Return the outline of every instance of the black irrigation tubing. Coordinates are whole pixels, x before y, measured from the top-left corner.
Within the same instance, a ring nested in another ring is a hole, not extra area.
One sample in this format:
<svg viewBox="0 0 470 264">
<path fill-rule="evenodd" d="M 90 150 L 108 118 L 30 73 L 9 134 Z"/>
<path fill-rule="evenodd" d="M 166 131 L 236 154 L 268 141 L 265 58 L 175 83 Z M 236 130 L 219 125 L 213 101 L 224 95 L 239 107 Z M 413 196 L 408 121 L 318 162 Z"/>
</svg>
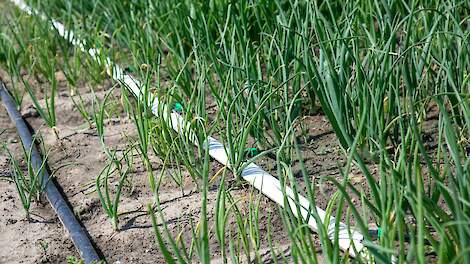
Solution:
<svg viewBox="0 0 470 264">
<path fill-rule="evenodd" d="M 81 257 L 86 263 L 98 262 L 100 259 L 86 231 L 77 220 L 73 212 L 60 192 L 54 182 L 55 181 L 50 180 L 50 175 L 44 168 L 40 174 L 41 180 L 47 199 L 56 213 L 62 224 L 68 232 L 75 246 Z M 3 104 L 6 109 L 11 120 L 14 124 L 25 149 L 31 149 L 31 163 L 35 171 L 40 171 L 43 163 L 41 156 L 33 142 L 32 136 L 20 113 L 18 112 L 16 103 L 13 100 L 2 80 L 0 80 L 0 93 Z"/>
</svg>

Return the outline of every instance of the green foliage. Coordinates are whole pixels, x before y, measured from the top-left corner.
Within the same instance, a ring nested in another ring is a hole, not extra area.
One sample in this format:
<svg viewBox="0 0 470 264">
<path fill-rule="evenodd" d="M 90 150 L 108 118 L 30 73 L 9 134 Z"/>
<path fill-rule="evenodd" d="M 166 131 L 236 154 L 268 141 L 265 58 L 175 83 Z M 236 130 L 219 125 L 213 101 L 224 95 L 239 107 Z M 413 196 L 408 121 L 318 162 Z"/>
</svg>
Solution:
<svg viewBox="0 0 470 264">
<path fill-rule="evenodd" d="M 122 189 L 126 182 L 129 172 L 132 167 L 132 152 L 133 148 L 129 148 L 123 153 L 123 157 L 119 160 L 117 157 L 116 150 L 109 151 L 109 160 L 107 165 L 102 170 L 96 179 L 96 189 L 100 200 L 105 212 L 111 220 L 114 229 L 119 231 L 119 215 L 118 211 Z M 111 179 L 117 180 L 116 188 L 112 188 L 113 185 Z"/>
<path fill-rule="evenodd" d="M 47 154 L 44 158 L 42 164 L 33 164 L 32 159 L 32 155 L 33 145 L 28 149 L 22 148 L 23 157 L 22 157 L 25 167 L 21 166 L 20 162 L 13 156 L 6 143 L 3 143 L 3 149 L 7 154 L 9 158 L 12 174 L 10 180 L 14 183 L 16 188 L 27 219 L 29 220 L 30 211 L 32 202 L 41 202 L 41 195 L 47 183 L 44 174 L 46 171 L 46 166 Z M 38 170 L 35 165 L 40 166 Z"/>
<path fill-rule="evenodd" d="M 209 237 L 216 237 L 224 262 L 260 261 L 261 232 L 256 220 L 262 212 L 254 190 L 247 201 L 233 196 L 225 168 L 209 176 L 206 137 L 216 135 L 225 144 L 232 170 L 238 180 L 248 163 L 271 157 L 284 193 L 287 186 L 305 196 L 311 204 L 316 204 L 319 180 L 331 182 L 338 190 L 328 204 L 327 218 L 355 223 L 353 228 L 365 234 L 364 243 L 373 260 L 378 262 L 425 263 L 432 254 L 443 264 L 450 261 L 470 263 L 469 151 L 470 107 L 469 4 L 465 1 L 296 1 L 286 0 L 264 1 L 143 1 L 37 1 L 36 6 L 51 16 L 62 21 L 86 41 L 87 47 L 93 47 L 122 65 L 128 65 L 132 75 L 142 80 L 141 95 L 135 104 L 124 92 L 124 107 L 133 120 L 138 134 L 139 149 L 156 202 L 147 209 L 152 219 L 157 242 L 167 262 L 209 262 Z M 307 171 L 302 151 L 307 145 L 301 142 L 298 131 L 303 131 L 303 118 L 318 114 L 326 116 L 342 148 L 340 177 L 317 177 Z M 330 234 L 326 223 L 318 227 L 318 237 L 312 236 L 305 220 L 296 218 L 295 210 L 279 210 L 290 245 L 290 255 L 278 258 L 299 263 L 314 263 L 319 261 L 315 246 L 320 243 L 322 259 L 330 263 L 349 262 L 349 257 L 338 249 L 338 227 Z M 202 201 L 199 217 L 191 217 L 191 235 L 185 239 L 170 232 L 159 204 L 159 186 L 167 175 L 183 190 L 185 171 L 196 184 Z M 41 51 L 31 52 L 19 33 L 0 38 L 2 64 L 11 72 L 19 72 L 14 60 L 19 58 L 23 66 L 32 65 L 32 73 L 51 77 L 57 62 L 46 62 Z M 214 230 L 208 227 L 206 192 L 217 185 Z M 49 123 L 54 124 L 54 87 L 46 96 L 47 107 L 40 114 Z M 38 47 L 58 46 L 65 55 L 70 46 L 57 41 L 41 26 L 47 43 L 37 43 Z M 159 178 L 155 179 L 150 160 L 153 153 L 161 158 L 163 164 Z M 94 120 L 101 138 L 104 132 L 104 112 L 96 108 Z M 92 79 L 100 79 L 102 61 L 86 67 Z M 350 175 L 354 168 L 365 178 L 364 186 L 353 185 Z M 371 221 L 383 231 L 377 241 L 368 235 Z M 186 127 L 175 127 L 170 116 L 177 111 Z M 278 246 L 267 229 L 268 245 L 273 255 Z M 64 72 L 75 77 L 76 64 L 64 64 Z M 148 103 L 159 97 L 159 108 L 151 109 Z M 110 198 L 103 199 L 108 209 L 117 206 Z M 98 189 L 106 185 L 107 178 L 98 177 Z M 31 35 L 29 27 L 20 27 L 17 31 Z M 310 216 L 319 222 L 319 215 L 313 210 Z M 430 124 L 438 127 L 432 131 L 426 128 Z M 28 56 L 20 55 L 18 51 L 30 52 Z M 371 260 L 358 258 L 358 263 Z M 21 102 L 21 90 L 16 97 Z M 75 83 L 74 78 L 68 77 L 70 83 Z M 158 118 L 150 118 L 152 111 Z M 258 153 L 246 150 L 264 150 Z M 34 94 L 27 89 L 34 101 Z"/>
</svg>

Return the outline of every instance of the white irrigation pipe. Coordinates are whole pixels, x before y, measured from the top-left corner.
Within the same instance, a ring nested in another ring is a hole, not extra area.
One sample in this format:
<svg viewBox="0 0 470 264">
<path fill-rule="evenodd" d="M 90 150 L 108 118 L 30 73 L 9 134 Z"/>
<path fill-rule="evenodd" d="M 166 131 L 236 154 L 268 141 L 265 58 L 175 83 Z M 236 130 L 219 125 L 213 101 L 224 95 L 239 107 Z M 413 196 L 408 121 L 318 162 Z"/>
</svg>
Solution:
<svg viewBox="0 0 470 264">
<path fill-rule="evenodd" d="M 284 199 L 285 199 L 280 181 L 265 171 L 255 164 L 251 162 L 242 172 L 241 177 L 276 203 L 283 207 L 285 206 Z M 339 247 L 344 251 L 349 251 L 350 256 L 355 257 L 357 252 L 364 253 L 363 236 L 360 232 L 351 229 L 345 224 L 340 222 L 338 230 L 338 239 Z M 319 227 L 309 211 L 313 207 L 304 196 L 297 194 L 298 199 L 297 203 L 293 190 L 288 187 L 284 187 L 288 202 L 293 214 L 298 218 L 297 208 L 297 204 L 300 204 L 300 216 L 307 221 L 309 226 L 316 232 Z M 121 83 L 131 91 L 138 99 L 141 94 L 141 83 L 126 73 L 117 65 L 113 63 L 107 56 L 105 62 L 105 67 L 109 76 Z M 59 22 L 52 20 L 53 27 L 57 30 L 58 34 L 74 45 L 79 47 L 82 51 L 87 53 L 95 59 L 99 60 L 101 56 L 100 51 L 96 49 L 86 49 L 84 43 L 74 36 L 73 32 L 68 30 Z M 211 137 L 208 137 L 205 145 L 209 147 L 209 155 L 222 164 L 230 168 L 227 151 L 223 144 Z M 173 111 L 169 116 L 164 116 L 164 119 L 169 118 L 173 128 L 176 132 L 182 133 L 184 127 L 190 127 L 180 114 Z M 22 10 L 31 15 L 37 15 L 46 20 L 46 17 L 31 9 L 23 0 L 10 0 Z M 160 107 L 166 110 L 168 106 L 160 102 L 158 98 L 154 98 L 152 105 L 152 111 L 154 115 L 158 116 Z M 334 218 L 330 217 L 328 229 L 327 228 L 329 238 L 334 240 L 335 231 L 336 227 Z M 325 211 L 321 208 L 315 207 L 316 210 L 322 222 L 326 220 L 327 216 Z"/>
</svg>

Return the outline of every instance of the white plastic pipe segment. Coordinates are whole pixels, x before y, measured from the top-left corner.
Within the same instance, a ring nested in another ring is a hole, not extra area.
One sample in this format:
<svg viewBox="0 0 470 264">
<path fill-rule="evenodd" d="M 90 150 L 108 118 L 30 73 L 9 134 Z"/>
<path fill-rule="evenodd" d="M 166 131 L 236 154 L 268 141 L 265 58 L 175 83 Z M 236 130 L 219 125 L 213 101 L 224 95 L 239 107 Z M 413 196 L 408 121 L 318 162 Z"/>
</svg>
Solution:
<svg viewBox="0 0 470 264">
<path fill-rule="evenodd" d="M 288 202 L 288 205 L 296 217 L 302 217 L 314 231 L 318 231 L 318 225 L 310 212 L 311 208 L 315 208 L 322 222 L 326 220 L 326 212 L 320 208 L 312 206 L 306 198 L 299 194 L 295 195 L 292 189 L 286 186 L 284 189 L 287 197 L 284 195 L 280 181 L 253 163 L 247 166 L 242 172 L 242 178 L 275 202 L 285 208 L 285 197 Z M 124 72 L 119 66 L 115 64 L 108 58 L 101 55 L 99 50 L 95 49 L 90 49 L 86 50 L 84 43 L 80 40 L 70 31 L 66 30 L 62 24 L 53 20 L 52 24 L 60 36 L 66 39 L 72 44 L 77 46 L 94 58 L 101 62 L 104 62 L 109 76 L 121 83 L 135 95 L 138 99 L 141 97 L 140 82 Z M 344 251 L 349 251 L 349 256 L 356 257 L 356 252 L 360 252 L 365 248 L 362 243 L 363 235 L 357 231 L 353 230 L 346 224 L 340 222 L 338 239 L 339 247 Z M 230 168 L 227 150 L 222 143 L 211 137 L 206 139 L 205 146 L 209 147 L 209 152 L 210 156 L 222 164 Z M 173 111 L 169 115 L 165 115 L 163 118 L 171 123 L 174 130 L 179 133 L 183 133 L 185 127 L 190 127 L 181 115 Z M 161 103 L 157 98 L 152 98 L 152 113 L 157 116 L 161 113 L 169 113 L 168 106 Z M 21 0 L 10 0 L 21 9 L 31 15 L 36 15 L 45 19 L 45 17 L 29 7 Z M 334 219 L 330 216 L 329 225 L 327 228 L 330 239 L 334 238 L 336 228 Z M 300 205 L 300 214 L 298 216 L 297 205 Z M 195 141 L 195 136 L 190 137 Z"/>
</svg>

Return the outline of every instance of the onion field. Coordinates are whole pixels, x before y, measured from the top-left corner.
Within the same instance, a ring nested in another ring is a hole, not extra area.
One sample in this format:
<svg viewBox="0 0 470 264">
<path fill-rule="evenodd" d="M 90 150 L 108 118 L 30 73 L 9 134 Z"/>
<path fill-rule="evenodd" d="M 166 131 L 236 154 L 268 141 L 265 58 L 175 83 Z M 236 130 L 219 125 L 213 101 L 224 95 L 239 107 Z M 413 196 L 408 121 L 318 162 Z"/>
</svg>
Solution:
<svg viewBox="0 0 470 264">
<path fill-rule="evenodd" d="M 13 0 L 0 2 L 0 110 L 0 263 L 470 263 L 470 2 L 453 0 L 363 0 L 359 1 L 231 0 L 111 0 Z"/>
</svg>

